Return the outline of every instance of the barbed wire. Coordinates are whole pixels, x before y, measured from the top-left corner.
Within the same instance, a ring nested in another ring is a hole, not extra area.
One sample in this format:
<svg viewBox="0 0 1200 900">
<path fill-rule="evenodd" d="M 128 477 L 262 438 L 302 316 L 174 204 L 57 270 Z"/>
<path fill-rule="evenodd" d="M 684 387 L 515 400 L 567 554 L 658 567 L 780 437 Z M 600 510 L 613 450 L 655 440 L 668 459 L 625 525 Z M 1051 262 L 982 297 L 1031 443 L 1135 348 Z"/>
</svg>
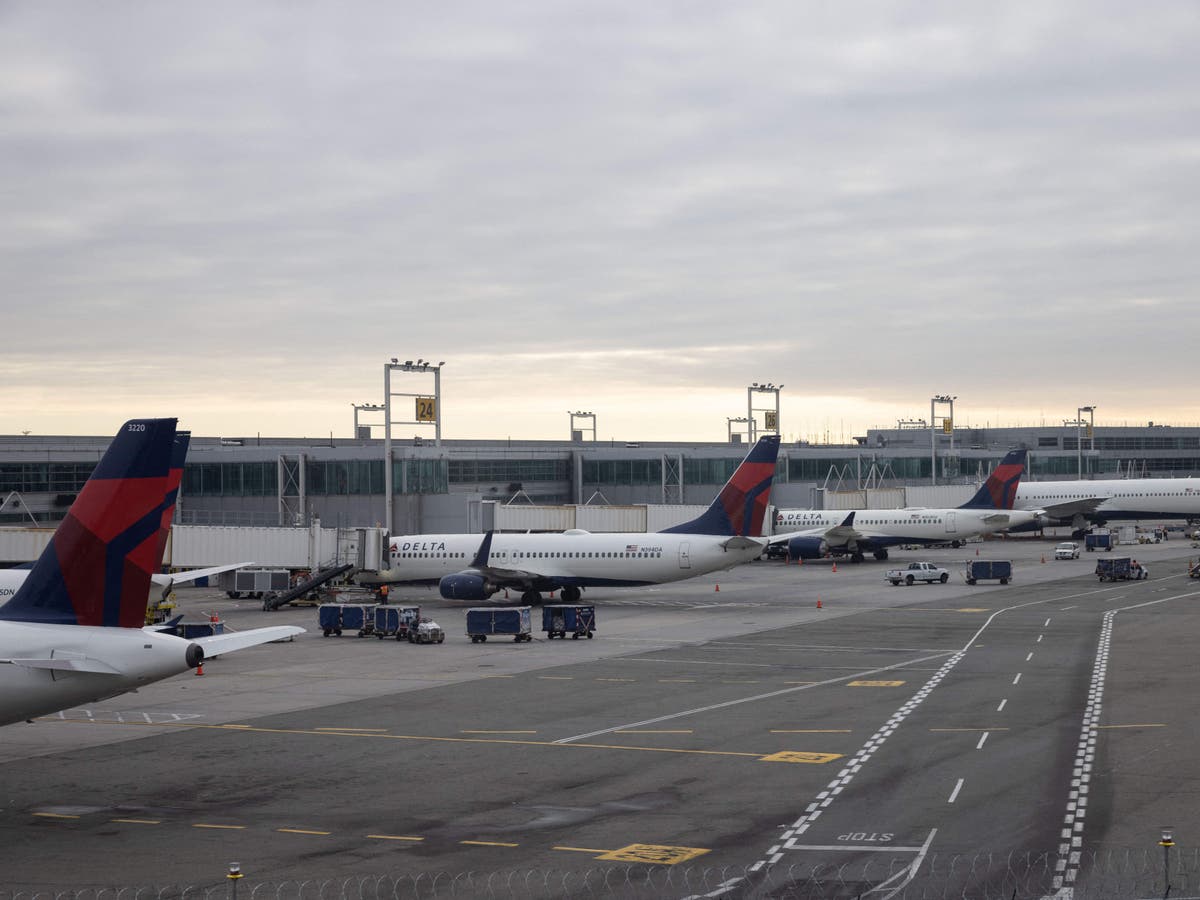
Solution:
<svg viewBox="0 0 1200 900">
<path fill-rule="evenodd" d="M 1041 900 L 1054 897 L 1065 900 L 1145 900 L 1168 897 L 1172 900 L 1200 900 L 1200 849 L 1162 851 L 1156 848 L 1080 852 L 1075 883 L 1059 886 L 1064 868 L 1058 852 L 928 854 L 914 873 L 912 854 L 878 855 L 837 865 L 827 863 L 779 865 L 755 871 L 743 867 L 630 865 L 564 869 L 521 869 L 479 872 L 416 871 L 322 879 L 251 882 L 252 874 L 234 882 L 218 876 L 209 884 L 157 886 L 0 886 L 0 900 L 444 900 L 525 900 L 535 898 L 623 898 L 638 900 L 720 898 L 724 900 L 851 900 Z"/>
</svg>

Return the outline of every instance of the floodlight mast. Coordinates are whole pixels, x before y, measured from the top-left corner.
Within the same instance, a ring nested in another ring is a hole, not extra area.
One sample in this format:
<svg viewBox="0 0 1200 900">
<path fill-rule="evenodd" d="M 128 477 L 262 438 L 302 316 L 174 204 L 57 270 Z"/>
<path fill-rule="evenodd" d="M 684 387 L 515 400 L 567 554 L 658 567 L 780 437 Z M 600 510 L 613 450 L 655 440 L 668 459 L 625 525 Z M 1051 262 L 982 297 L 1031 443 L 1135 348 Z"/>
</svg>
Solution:
<svg viewBox="0 0 1200 900">
<path fill-rule="evenodd" d="M 420 358 L 415 361 L 409 359 L 401 363 L 396 356 L 384 365 L 384 390 L 385 430 L 384 453 L 385 494 L 385 522 L 389 532 L 394 531 L 394 494 L 392 429 L 393 421 L 397 424 L 428 425 L 431 421 L 435 430 L 435 446 L 441 448 L 441 418 L 440 373 L 444 360 L 435 364 Z M 433 398 L 428 398 L 427 393 L 392 393 L 391 378 L 393 370 L 401 372 L 433 375 Z M 392 413 L 392 396 L 414 397 L 418 407 L 418 414 L 411 420 L 394 420 Z M 432 410 L 423 411 L 419 408 L 423 399 L 432 399 Z M 405 489 L 406 472 L 402 470 L 401 475 L 402 481 L 401 488 Z"/>
</svg>

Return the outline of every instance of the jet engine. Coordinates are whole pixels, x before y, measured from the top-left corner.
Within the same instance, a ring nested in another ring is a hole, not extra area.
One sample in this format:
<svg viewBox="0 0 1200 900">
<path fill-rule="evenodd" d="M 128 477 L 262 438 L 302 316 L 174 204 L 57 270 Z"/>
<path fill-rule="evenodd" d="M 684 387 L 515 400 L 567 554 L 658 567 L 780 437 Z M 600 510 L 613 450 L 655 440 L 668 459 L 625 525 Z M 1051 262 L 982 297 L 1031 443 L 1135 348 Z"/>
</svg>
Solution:
<svg viewBox="0 0 1200 900">
<path fill-rule="evenodd" d="M 788 555 L 792 559 L 818 559 L 826 557 L 829 552 L 828 544 L 824 539 L 817 537 L 794 537 L 787 542 Z"/>
<path fill-rule="evenodd" d="M 442 597 L 449 600 L 480 601 L 486 600 L 498 589 L 483 576 L 473 572 L 462 572 L 442 577 L 439 582 L 439 590 Z"/>
</svg>

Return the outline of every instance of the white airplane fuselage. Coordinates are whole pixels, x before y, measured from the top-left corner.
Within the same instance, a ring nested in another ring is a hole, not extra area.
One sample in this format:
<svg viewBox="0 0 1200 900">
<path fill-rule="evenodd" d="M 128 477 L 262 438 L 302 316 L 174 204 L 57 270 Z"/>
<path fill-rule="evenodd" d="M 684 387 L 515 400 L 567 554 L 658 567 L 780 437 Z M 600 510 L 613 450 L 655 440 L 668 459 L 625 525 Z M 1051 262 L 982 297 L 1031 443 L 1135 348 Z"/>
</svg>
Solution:
<svg viewBox="0 0 1200 900">
<path fill-rule="evenodd" d="M 487 566 L 532 573 L 545 580 L 573 586 L 638 586 L 670 582 L 732 567 L 760 556 L 766 539 L 674 533 L 591 533 L 573 530 L 565 533 L 514 534 L 494 533 Z M 484 537 L 478 534 L 409 535 L 391 539 L 390 570 L 379 574 L 394 583 L 434 582 L 470 567 Z M 748 546 L 728 549 L 724 545 L 730 541 Z"/>
<path fill-rule="evenodd" d="M 1147 479 L 1129 479 L 1023 482 L 1018 486 L 1015 505 L 1019 508 L 1029 510 L 1097 498 L 1105 498 L 1090 515 L 1107 520 L 1164 519 L 1194 519 L 1200 521 L 1200 478 L 1151 478 Z"/>
<path fill-rule="evenodd" d="M 855 511 L 853 529 L 877 543 L 912 543 L 954 541 L 974 536 L 986 535 L 1036 521 L 1037 515 L 1031 511 L 959 508 L 904 508 L 900 509 L 863 509 Z M 778 510 L 776 517 L 775 534 L 835 528 L 845 520 L 850 510 Z"/>
<path fill-rule="evenodd" d="M 0 659 L 7 660 L 0 665 L 0 726 L 22 721 L 84 703 L 98 701 L 189 670 L 188 652 L 193 643 L 177 636 L 132 629 L 91 626 L 66 626 L 0 621 Z"/>
</svg>

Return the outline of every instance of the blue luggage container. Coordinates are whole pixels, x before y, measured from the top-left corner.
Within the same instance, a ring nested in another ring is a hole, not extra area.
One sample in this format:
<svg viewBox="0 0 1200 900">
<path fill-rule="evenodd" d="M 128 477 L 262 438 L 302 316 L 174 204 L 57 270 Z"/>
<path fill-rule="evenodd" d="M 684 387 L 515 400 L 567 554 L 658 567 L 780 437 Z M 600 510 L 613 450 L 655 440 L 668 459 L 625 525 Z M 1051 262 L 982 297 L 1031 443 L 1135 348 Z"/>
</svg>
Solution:
<svg viewBox="0 0 1200 900">
<path fill-rule="evenodd" d="M 590 605 L 553 604 L 543 606 L 542 623 L 542 630 L 546 631 L 549 639 L 556 637 L 565 638 L 569 632 L 573 640 L 583 636 L 591 639 L 595 630 L 595 607 Z"/>
<path fill-rule="evenodd" d="M 373 604 L 343 604 L 342 609 L 342 629 L 356 631 L 359 638 L 374 632 L 374 612 L 377 606 Z"/>
<path fill-rule="evenodd" d="M 1127 557 L 1098 558 L 1095 573 L 1101 582 L 1106 581 L 1129 580 L 1131 576 L 1131 559 Z"/>
<path fill-rule="evenodd" d="M 1097 550 L 1108 551 L 1113 548 L 1113 535 L 1108 532 L 1103 533 L 1092 533 L 1085 535 L 1085 548 L 1088 552 Z"/>
<path fill-rule="evenodd" d="M 323 604 L 318 607 L 318 626 L 326 637 L 333 635 L 341 636 L 342 631 L 342 604 Z"/>
<path fill-rule="evenodd" d="M 980 580 L 998 580 L 1001 585 L 1006 584 L 1012 579 L 1012 562 L 1008 560 L 969 560 L 966 565 L 964 576 L 967 585 L 974 585 Z"/>
<path fill-rule="evenodd" d="M 531 628 L 531 606 L 522 607 L 491 607 L 471 608 L 466 611 L 467 633 L 473 643 L 486 641 L 489 636 L 512 635 L 515 642 L 532 641 Z"/>
<path fill-rule="evenodd" d="M 416 629 L 420 619 L 420 608 L 416 606 L 388 606 L 382 605 L 376 607 L 374 611 L 374 633 L 380 639 L 390 636 L 398 641 L 411 640 L 410 634 Z"/>
</svg>

